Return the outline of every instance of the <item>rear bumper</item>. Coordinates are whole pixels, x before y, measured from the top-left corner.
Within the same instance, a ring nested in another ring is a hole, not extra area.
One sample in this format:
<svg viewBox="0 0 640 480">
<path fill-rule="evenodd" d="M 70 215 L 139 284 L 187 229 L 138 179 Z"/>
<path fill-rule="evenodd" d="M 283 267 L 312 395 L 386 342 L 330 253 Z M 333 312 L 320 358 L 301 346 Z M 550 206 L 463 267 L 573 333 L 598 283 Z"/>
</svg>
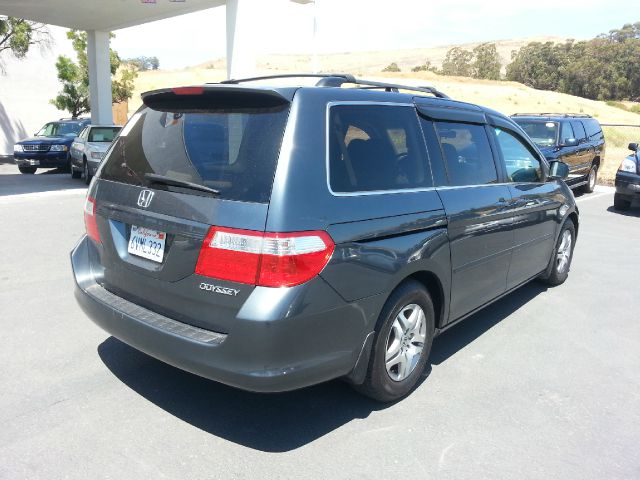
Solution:
<svg viewBox="0 0 640 480">
<path fill-rule="evenodd" d="M 295 311 L 294 304 L 307 304 L 305 285 L 287 289 L 256 288 L 238 314 L 228 334 L 217 333 L 191 326 L 163 316 L 139 306 L 109 292 L 96 282 L 91 270 L 90 255 L 91 241 L 84 237 L 70 254 L 75 280 L 75 296 L 82 309 L 96 324 L 115 337 L 135 348 L 171 365 L 198 375 L 246 390 L 260 392 L 277 392 L 291 390 L 319 383 L 348 374 L 354 369 L 364 345 L 372 309 L 377 308 L 380 300 L 373 298 L 359 305 L 346 303 L 328 286 L 323 294 L 333 299 L 334 307 L 325 311 L 274 318 L 272 313 Z"/>
<path fill-rule="evenodd" d="M 19 166 L 36 166 L 46 168 L 67 167 L 70 163 L 70 158 L 67 152 L 14 152 L 14 161 Z"/>
<path fill-rule="evenodd" d="M 640 175 L 629 172 L 618 172 L 615 179 L 616 193 L 620 195 L 631 197 L 638 195 L 640 195 Z"/>
</svg>

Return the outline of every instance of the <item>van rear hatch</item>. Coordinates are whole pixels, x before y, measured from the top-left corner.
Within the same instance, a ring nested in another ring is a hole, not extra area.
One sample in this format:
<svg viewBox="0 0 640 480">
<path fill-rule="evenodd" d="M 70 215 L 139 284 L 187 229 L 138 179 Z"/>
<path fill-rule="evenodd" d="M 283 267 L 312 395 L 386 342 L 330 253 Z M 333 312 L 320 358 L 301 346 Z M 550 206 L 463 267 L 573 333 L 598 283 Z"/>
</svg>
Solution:
<svg viewBox="0 0 640 480">
<path fill-rule="evenodd" d="M 264 231 L 274 175 L 289 111 L 290 99 L 273 90 L 251 89 L 233 86 L 206 86 L 154 91 L 143 95 L 144 105 L 129 121 L 110 148 L 89 194 L 86 211 L 94 211 L 94 227 L 86 228 L 98 246 L 99 258 L 95 260 L 96 280 L 105 288 L 115 294 L 165 316 L 206 329 L 227 333 L 241 306 L 255 287 L 249 283 L 224 281 L 195 274 L 201 247 L 211 226 L 260 231 Z"/>
</svg>

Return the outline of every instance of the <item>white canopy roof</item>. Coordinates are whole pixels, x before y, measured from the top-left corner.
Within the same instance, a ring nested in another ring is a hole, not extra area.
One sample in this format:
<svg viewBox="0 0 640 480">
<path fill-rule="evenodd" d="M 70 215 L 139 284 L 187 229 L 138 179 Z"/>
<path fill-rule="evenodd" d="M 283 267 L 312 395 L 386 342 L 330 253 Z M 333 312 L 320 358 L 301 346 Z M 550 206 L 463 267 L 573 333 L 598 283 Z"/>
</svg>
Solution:
<svg viewBox="0 0 640 480">
<path fill-rule="evenodd" d="M 110 31 L 219 6 L 226 4 L 226 0 L 145 0 L 146 4 L 140 0 L 0 0 L 0 14 L 22 18 L 43 23 L 81 30 L 87 30 Z"/>
</svg>

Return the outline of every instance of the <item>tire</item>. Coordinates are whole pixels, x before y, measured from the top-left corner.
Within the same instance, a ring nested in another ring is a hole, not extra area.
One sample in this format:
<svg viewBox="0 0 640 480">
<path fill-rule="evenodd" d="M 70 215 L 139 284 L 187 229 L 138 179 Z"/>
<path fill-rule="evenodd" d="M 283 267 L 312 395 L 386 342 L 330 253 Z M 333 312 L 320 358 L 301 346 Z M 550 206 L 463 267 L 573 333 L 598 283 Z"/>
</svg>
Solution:
<svg viewBox="0 0 640 480">
<path fill-rule="evenodd" d="M 78 170 L 75 169 L 72 164 L 71 169 L 71 176 L 73 179 L 77 179 L 81 178 L 82 172 Z"/>
<path fill-rule="evenodd" d="M 587 177 L 587 183 L 584 185 L 583 190 L 586 193 L 592 193 L 594 190 L 597 183 L 598 168 L 598 164 L 592 164 L 591 168 Z"/>
<path fill-rule="evenodd" d="M 625 211 L 630 209 L 631 205 L 631 200 L 630 200 L 626 197 L 615 192 L 614 197 L 614 207 L 616 210 Z"/>
<path fill-rule="evenodd" d="M 83 164 L 83 169 L 81 174 L 82 178 L 83 179 L 85 184 L 89 185 L 91 180 L 91 176 L 89 172 L 89 170 L 88 163 L 86 159 L 84 159 Z"/>
<path fill-rule="evenodd" d="M 19 166 L 19 171 L 23 174 L 33 174 L 36 172 L 37 168 L 38 167 L 28 166 Z"/>
<path fill-rule="evenodd" d="M 571 219 L 567 219 L 563 225 L 554 248 L 547 270 L 539 279 L 544 283 L 551 286 L 556 286 L 565 282 L 568 276 L 570 270 L 576 238 L 575 227 Z M 567 246 L 567 236 L 569 243 Z"/>
<path fill-rule="evenodd" d="M 435 325 L 434 307 L 430 296 L 424 286 L 416 281 L 411 280 L 403 283 L 394 290 L 382 309 L 378 322 L 367 373 L 363 384 L 352 386 L 359 392 L 375 400 L 382 402 L 391 402 L 406 396 L 416 385 L 425 370 L 433 340 Z M 416 322 L 412 322 L 412 314 L 417 315 Z M 387 356 L 391 359 L 387 367 Z"/>
</svg>

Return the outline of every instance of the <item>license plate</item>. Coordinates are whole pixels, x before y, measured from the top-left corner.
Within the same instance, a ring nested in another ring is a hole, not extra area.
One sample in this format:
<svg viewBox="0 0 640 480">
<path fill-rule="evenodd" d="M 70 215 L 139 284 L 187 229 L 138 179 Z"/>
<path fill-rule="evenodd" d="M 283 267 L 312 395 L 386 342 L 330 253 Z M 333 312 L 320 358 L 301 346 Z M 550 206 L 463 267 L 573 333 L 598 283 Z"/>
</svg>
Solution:
<svg viewBox="0 0 640 480">
<path fill-rule="evenodd" d="M 128 253 L 145 258 L 157 262 L 161 263 L 163 260 L 166 236 L 166 233 L 143 227 L 132 225 L 131 229 L 131 233 L 128 245 Z"/>
</svg>

